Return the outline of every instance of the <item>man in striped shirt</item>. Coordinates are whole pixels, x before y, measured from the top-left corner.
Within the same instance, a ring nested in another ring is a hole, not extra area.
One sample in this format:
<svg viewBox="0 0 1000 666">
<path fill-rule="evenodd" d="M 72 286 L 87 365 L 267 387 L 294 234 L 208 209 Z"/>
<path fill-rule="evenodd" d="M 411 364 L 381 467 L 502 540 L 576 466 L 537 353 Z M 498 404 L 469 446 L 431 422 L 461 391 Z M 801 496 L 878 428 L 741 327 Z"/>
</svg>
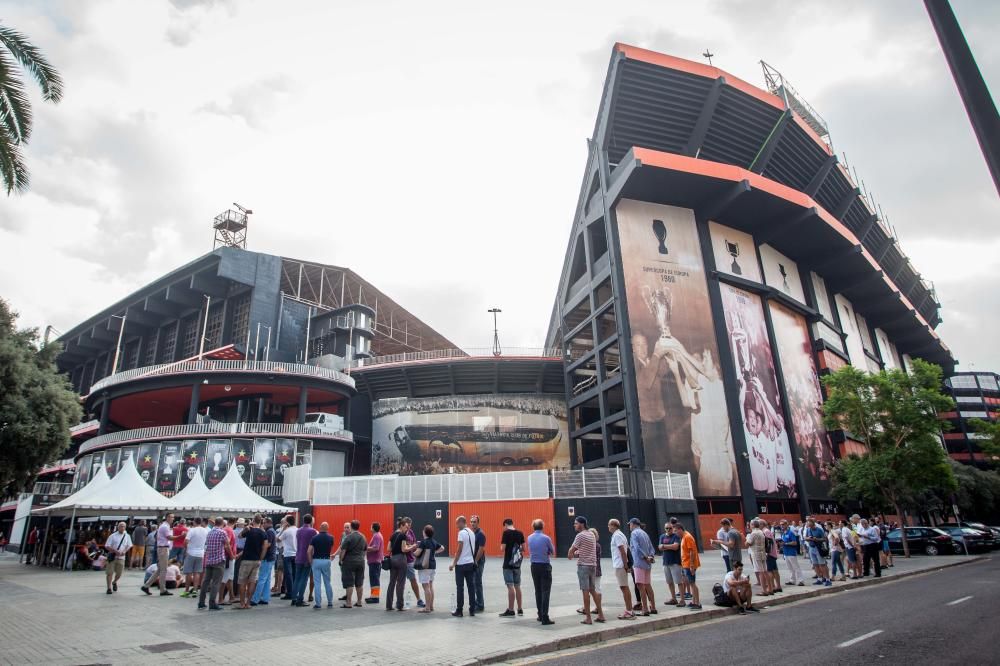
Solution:
<svg viewBox="0 0 1000 666">
<path fill-rule="evenodd" d="M 593 533 L 589 531 L 586 517 L 577 516 L 574 522 L 574 527 L 577 532 L 574 542 L 569 551 L 568 556 L 570 560 L 578 556 L 578 579 L 583 598 L 583 613 L 585 617 L 581 624 L 592 624 L 590 601 L 593 597 L 597 617 L 596 621 L 600 623 L 605 622 L 600 596 L 597 592 L 596 572 L 597 568 L 597 540 Z"/>
<path fill-rule="evenodd" d="M 206 608 L 205 600 L 208 593 L 210 610 L 223 610 L 218 603 L 218 591 L 227 562 L 227 558 L 231 559 L 235 557 L 227 534 L 223 527 L 225 520 L 221 517 L 216 517 L 214 521 L 215 529 L 211 530 L 206 537 L 203 562 L 204 568 L 204 574 L 199 596 L 198 609 Z"/>
</svg>

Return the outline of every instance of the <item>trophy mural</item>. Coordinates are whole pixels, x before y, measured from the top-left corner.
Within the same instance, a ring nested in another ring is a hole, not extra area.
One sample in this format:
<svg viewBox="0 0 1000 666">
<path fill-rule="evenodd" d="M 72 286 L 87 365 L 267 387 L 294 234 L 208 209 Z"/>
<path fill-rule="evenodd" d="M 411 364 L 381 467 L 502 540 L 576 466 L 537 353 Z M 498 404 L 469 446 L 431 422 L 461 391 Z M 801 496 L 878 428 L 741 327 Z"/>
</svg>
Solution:
<svg viewBox="0 0 1000 666">
<path fill-rule="evenodd" d="M 654 219 L 652 225 L 653 232 L 659 244 L 658 248 L 658 252 L 665 255 L 669 253 L 666 243 L 667 231 L 665 223 L 662 220 Z"/>
<path fill-rule="evenodd" d="M 727 252 L 732 256 L 733 260 L 731 266 L 732 273 L 736 275 L 742 275 L 742 271 L 737 259 L 740 254 L 739 244 L 737 242 L 733 242 L 726 239 L 725 244 Z"/>
</svg>

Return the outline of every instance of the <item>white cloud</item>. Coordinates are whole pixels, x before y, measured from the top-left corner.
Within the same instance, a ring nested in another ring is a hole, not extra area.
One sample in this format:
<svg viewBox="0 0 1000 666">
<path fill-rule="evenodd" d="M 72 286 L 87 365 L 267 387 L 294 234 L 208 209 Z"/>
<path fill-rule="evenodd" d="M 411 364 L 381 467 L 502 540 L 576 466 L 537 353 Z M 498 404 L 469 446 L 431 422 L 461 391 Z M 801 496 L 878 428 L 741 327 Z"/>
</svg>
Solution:
<svg viewBox="0 0 1000 666">
<path fill-rule="evenodd" d="M 937 282 L 946 307 L 941 333 L 960 358 L 1000 369 L 1000 352 L 987 336 L 974 334 L 978 303 L 967 295 L 991 284 L 992 259 L 974 236 L 993 226 L 1000 207 L 920 3 L 784 3 L 779 11 L 762 11 L 758 2 L 665 3 L 657 2 L 459 3 L 283 3 L 243 3 L 185 0 L 26 3 L 0 0 L 0 14 L 39 44 L 65 75 L 67 96 L 58 107 L 37 102 L 36 134 L 28 151 L 35 187 L 27 196 L 0 201 L 0 292 L 22 311 L 25 324 L 66 328 L 169 269 L 211 249 L 211 219 L 235 200 L 256 210 L 249 233 L 250 249 L 350 266 L 459 344 L 488 347 L 493 333 L 487 307 L 503 307 L 501 339 L 510 346 L 541 345 L 545 333 L 612 43 L 626 40 L 696 60 L 709 47 L 718 66 L 759 85 L 761 57 L 781 69 L 830 121 L 835 139 L 889 211 L 920 271 Z M 982 3 L 954 2 L 987 77 L 1000 71 L 1000 48 L 992 42 L 999 11 Z M 936 253 L 930 250 L 964 232 L 969 243 Z M 991 269 L 970 269 L 964 251 L 971 251 Z"/>
</svg>

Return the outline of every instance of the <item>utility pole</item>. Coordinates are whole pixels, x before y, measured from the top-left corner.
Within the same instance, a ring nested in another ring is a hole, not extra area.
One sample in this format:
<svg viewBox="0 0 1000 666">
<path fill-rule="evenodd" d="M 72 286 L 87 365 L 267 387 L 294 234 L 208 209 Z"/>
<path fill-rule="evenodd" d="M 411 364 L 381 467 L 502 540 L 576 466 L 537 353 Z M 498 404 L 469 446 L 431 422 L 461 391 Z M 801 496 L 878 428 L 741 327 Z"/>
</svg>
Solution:
<svg viewBox="0 0 1000 666">
<path fill-rule="evenodd" d="M 963 102 L 998 192 L 1000 192 L 1000 118 L 989 91 L 948 0 L 923 0 Z"/>
</svg>

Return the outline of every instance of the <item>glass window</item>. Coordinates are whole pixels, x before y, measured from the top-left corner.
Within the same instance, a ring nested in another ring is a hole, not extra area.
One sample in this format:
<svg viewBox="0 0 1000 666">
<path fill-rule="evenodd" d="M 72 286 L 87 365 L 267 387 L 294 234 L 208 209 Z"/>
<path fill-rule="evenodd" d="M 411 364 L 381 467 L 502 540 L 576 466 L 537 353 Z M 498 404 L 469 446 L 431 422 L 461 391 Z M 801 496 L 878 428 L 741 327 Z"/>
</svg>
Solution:
<svg viewBox="0 0 1000 666">
<path fill-rule="evenodd" d="M 947 382 L 952 388 L 959 389 L 973 389 L 977 388 L 976 380 L 974 376 L 966 375 L 960 375 L 949 378 Z"/>
<path fill-rule="evenodd" d="M 994 391 L 1000 390 L 998 386 L 997 378 L 995 376 L 982 374 L 978 375 L 979 385 L 984 389 Z"/>
<path fill-rule="evenodd" d="M 966 418 L 974 418 L 987 419 L 987 411 L 960 411 L 959 413 L 961 417 Z"/>
</svg>

